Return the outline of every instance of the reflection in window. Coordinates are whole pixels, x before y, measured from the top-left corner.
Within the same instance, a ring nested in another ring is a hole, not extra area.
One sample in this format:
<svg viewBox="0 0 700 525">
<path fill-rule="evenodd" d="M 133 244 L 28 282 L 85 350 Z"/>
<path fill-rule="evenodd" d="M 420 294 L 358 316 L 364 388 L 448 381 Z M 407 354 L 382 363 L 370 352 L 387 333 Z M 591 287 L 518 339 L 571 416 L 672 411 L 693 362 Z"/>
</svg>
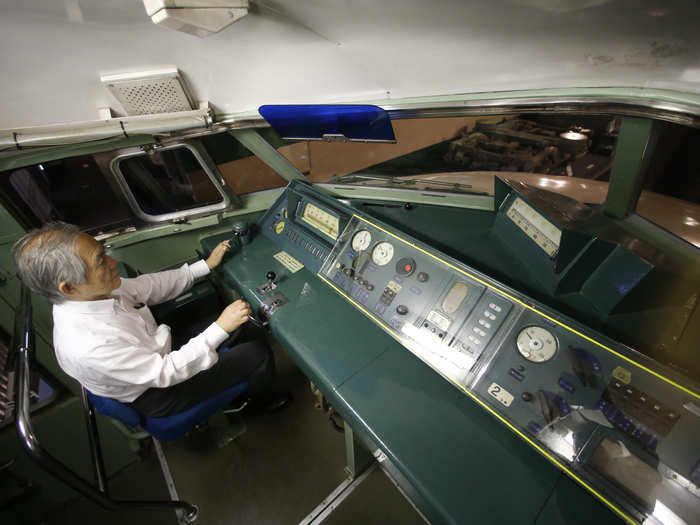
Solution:
<svg viewBox="0 0 700 525">
<path fill-rule="evenodd" d="M 201 137 L 201 141 L 216 164 L 219 171 L 229 187 L 238 195 L 282 187 L 286 185 L 287 181 L 239 142 L 229 132 Z M 261 128 L 256 130 L 264 139 L 290 160 L 301 173 L 308 173 L 308 156 L 303 152 L 298 151 L 299 145 L 306 147 L 304 143 L 297 143 L 282 140 L 272 128 Z"/>
<path fill-rule="evenodd" d="M 637 204 L 636 212 L 640 215 L 700 248 L 700 158 L 697 153 L 700 149 L 700 130 L 674 124 L 657 122 L 659 136 L 657 145 L 650 160 L 650 164 L 641 195 Z"/>
<path fill-rule="evenodd" d="M 179 147 L 131 157 L 120 160 L 118 166 L 139 206 L 147 214 L 156 216 L 223 202 L 223 197 L 190 149 L 183 147 Z"/>
<path fill-rule="evenodd" d="M 449 191 L 492 195 L 494 190 L 493 175 L 499 175 L 571 197 L 584 203 L 599 204 L 605 201 L 619 128 L 619 120 L 613 117 L 576 115 L 554 116 L 519 115 L 521 116 L 402 119 L 392 121 L 397 140 L 397 144 L 303 142 L 289 147 L 284 153 L 292 163 L 303 153 L 308 159 L 308 175 L 311 181 L 374 186 L 395 186 L 419 190 Z"/>
<path fill-rule="evenodd" d="M 0 176 L 0 185 L 13 209 L 31 226 L 38 226 L 51 220 L 61 220 L 75 224 L 85 231 L 94 233 L 123 226 L 130 222 L 130 213 L 118 195 L 114 193 L 105 176 L 92 156 L 81 156 L 49 161 L 17 169 Z"/>
</svg>

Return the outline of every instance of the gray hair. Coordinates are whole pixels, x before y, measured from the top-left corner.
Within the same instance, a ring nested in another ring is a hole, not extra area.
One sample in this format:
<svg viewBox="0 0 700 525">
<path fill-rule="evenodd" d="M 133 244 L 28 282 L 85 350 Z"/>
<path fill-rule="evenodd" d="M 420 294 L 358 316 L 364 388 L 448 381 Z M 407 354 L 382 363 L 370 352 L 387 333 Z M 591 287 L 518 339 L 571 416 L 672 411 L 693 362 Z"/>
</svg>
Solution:
<svg viewBox="0 0 700 525">
<path fill-rule="evenodd" d="M 61 222 L 50 222 L 37 229 L 30 231 L 17 241 L 13 247 L 13 255 L 20 278 L 32 291 L 47 298 L 53 303 L 63 303 L 67 298 L 57 289 L 62 280 L 72 284 L 83 284 L 87 282 L 85 264 L 75 248 L 75 242 L 81 233 L 77 226 Z"/>
</svg>

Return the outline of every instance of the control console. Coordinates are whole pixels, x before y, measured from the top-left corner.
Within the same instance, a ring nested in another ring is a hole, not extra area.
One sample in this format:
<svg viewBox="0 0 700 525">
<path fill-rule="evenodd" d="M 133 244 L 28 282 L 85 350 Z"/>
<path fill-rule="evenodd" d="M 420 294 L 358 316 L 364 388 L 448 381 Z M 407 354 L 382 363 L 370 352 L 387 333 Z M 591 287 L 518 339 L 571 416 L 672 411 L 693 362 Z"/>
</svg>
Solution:
<svg viewBox="0 0 700 525">
<path fill-rule="evenodd" d="M 388 225 L 367 216 L 304 185 L 292 184 L 260 223 L 263 233 L 283 249 L 274 257 L 292 273 L 305 266 L 422 361 L 498 419 L 628 521 L 643 523 L 667 522 L 671 514 L 681 522 L 694 523 L 700 514 L 700 394 L 696 386 L 647 358 L 508 287 Z M 507 200 L 518 204 L 493 212 L 522 227 L 524 242 L 534 242 L 536 225 L 537 247 L 546 256 L 556 255 L 559 239 L 555 229 L 539 218 L 537 208 L 523 196 L 514 194 Z M 538 232 L 549 232 L 543 242 Z"/>
</svg>

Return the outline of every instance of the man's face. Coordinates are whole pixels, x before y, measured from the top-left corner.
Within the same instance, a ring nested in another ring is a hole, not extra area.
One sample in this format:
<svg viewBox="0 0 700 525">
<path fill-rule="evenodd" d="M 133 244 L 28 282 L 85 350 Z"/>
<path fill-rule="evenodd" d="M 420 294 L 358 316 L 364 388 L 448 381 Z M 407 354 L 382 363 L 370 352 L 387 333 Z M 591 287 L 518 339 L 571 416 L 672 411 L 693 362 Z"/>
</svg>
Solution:
<svg viewBox="0 0 700 525">
<path fill-rule="evenodd" d="M 70 289 L 67 293 L 70 300 L 97 300 L 107 298 L 113 291 L 121 286 L 121 279 L 118 272 L 116 261 L 107 255 L 102 244 L 87 234 L 81 234 L 76 240 L 76 251 L 85 263 L 87 284 L 71 284 Z"/>
</svg>

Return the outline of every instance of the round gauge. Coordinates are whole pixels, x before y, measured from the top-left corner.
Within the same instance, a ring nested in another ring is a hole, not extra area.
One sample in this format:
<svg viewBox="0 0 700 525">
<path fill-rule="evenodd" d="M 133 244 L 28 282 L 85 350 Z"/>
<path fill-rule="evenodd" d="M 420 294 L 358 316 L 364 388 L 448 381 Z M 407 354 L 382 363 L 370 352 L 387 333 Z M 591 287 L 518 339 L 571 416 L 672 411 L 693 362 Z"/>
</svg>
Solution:
<svg viewBox="0 0 700 525">
<path fill-rule="evenodd" d="M 517 337 L 516 343 L 519 352 L 526 360 L 536 363 L 545 362 L 553 358 L 557 350 L 558 344 L 556 339 L 550 331 L 540 326 L 530 326 L 521 330 Z"/>
<path fill-rule="evenodd" d="M 365 250 L 369 247 L 371 240 L 371 233 L 367 230 L 360 230 L 353 236 L 351 246 L 356 252 L 360 252 Z"/>
<path fill-rule="evenodd" d="M 388 242 L 384 241 L 377 244 L 374 248 L 371 256 L 372 262 L 378 266 L 383 266 L 389 263 L 393 257 L 394 251 L 393 245 Z"/>
</svg>

